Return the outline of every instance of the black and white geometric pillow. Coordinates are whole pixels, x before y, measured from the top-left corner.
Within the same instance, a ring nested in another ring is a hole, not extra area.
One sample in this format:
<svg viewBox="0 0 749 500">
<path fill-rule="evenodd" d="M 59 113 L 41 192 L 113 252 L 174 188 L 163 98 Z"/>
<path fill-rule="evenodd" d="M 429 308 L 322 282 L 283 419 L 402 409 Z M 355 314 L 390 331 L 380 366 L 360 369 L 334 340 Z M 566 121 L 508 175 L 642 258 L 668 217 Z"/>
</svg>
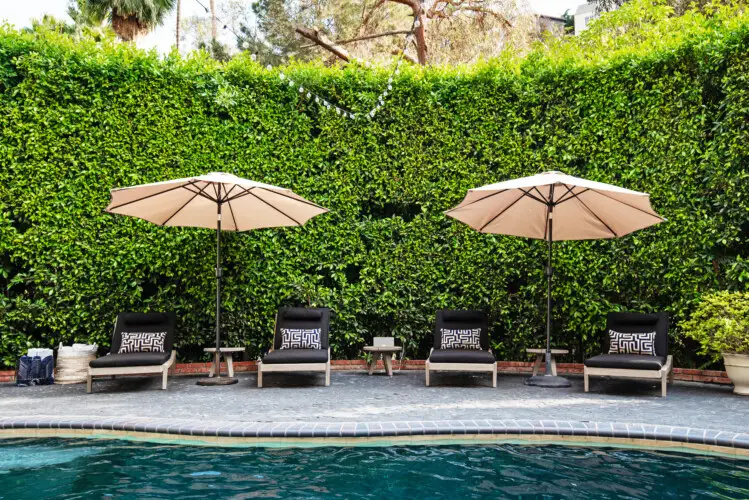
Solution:
<svg viewBox="0 0 749 500">
<path fill-rule="evenodd" d="M 165 339 L 168 332 L 123 332 L 121 335 L 121 344 L 118 353 L 153 352 L 164 352 L 165 346 Z"/>
<path fill-rule="evenodd" d="M 282 337 L 281 349 L 321 349 L 321 329 L 299 329 L 281 328 L 280 330 Z"/>
<path fill-rule="evenodd" d="M 609 354 L 625 354 L 656 355 L 654 343 L 656 332 L 638 333 L 627 333 L 617 332 L 613 330 L 609 330 Z"/>
<path fill-rule="evenodd" d="M 441 349 L 466 349 L 479 350 L 481 349 L 480 340 L 481 328 L 469 329 L 444 329 L 441 330 Z"/>
</svg>

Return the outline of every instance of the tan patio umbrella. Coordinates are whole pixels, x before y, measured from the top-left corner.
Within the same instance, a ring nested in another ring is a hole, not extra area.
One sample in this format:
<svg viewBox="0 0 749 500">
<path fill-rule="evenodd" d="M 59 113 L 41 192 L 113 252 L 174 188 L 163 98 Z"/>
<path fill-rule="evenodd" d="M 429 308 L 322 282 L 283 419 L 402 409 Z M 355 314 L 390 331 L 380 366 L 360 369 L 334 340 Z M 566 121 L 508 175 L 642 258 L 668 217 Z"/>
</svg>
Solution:
<svg viewBox="0 0 749 500">
<path fill-rule="evenodd" d="M 470 189 L 462 202 L 445 213 L 483 233 L 502 234 L 548 240 L 548 261 L 546 272 L 548 282 L 546 340 L 546 372 L 544 376 L 531 377 L 526 384 L 550 387 L 564 387 L 570 384 L 565 378 L 552 376 L 549 372 L 550 360 L 552 261 L 552 241 L 616 238 L 664 221 L 651 207 L 648 194 L 570 176 L 559 172 L 554 171 Z"/>
<path fill-rule="evenodd" d="M 216 229 L 216 247 L 217 251 L 216 270 L 216 348 L 220 358 L 221 260 L 221 242 L 220 235 L 222 230 L 236 231 L 285 226 L 301 226 L 312 217 L 325 213 L 326 209 L 307 200 L 287 189 L 240 178 L 226 173 L 210 173 L 205 175 L 111 190 L 111 201 L 106 212 L 137 217 L 161 226 L 186 226 Z M 220 376 L 220 366 L 215 366 L 216 378 L 200 380 L 200 385 L 227 385 L 238 380 Z"/>
</svg>

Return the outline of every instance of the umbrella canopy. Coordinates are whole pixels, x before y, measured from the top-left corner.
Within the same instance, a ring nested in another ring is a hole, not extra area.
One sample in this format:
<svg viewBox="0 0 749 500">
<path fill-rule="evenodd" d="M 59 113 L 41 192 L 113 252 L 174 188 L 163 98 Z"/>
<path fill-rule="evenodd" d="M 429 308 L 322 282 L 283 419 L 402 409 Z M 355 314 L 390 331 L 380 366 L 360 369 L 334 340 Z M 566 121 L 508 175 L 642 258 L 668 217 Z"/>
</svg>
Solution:
<svg viewBox="0 0 749 500">
<path fill-rule="evenodd" d="M 566 378 L 550 376 L 551 356 L 550 338 L 551 334 L 552 241 L 602 239 L 619 237 L 664 221 L 650 206 L 649 194 L 630 190 L 607 184 L 587 180 L 552 171 L 531 176 L 471 189 L 460 204 L 444 213 L 482 232 L 548 240 L 548 262 L 546 272 L 548 283 L 547 298 L 546 353 L 546 376 L 529 378 L 529 384 L 551 387 L 562 387 L 570 385 Z"/>
<path fill-rule="evenodd" d="M 216 336 L 215 379 L 200 380 L 200 385 L 222 385 L 236 383 L 236 379 L 228 379 L 220 377 L 220 325 L 221 303 L 221 241 L 220 234 L 222 230 L 238 231 L 281 226 L 300 226 L 313 217 L 328 210 L 305 199 L 288 189 L 240 178 L 227 173 L 210 173 L 205 175 L 111 190 L 111 202 L 105 210 L 111 213 L 137 217 L 162 226 L 186 226 L 216 229 L 217 260 L 216 265 Z"/>
<path fill-rule="evenodd" d="M 225 173 L 210 173 L 205 175 L 110 190 L 112 198 L 106 212 L 138 217 L 161 226 L 187 226 L 217 229 L 219 225 L 218 213 L 224 213 L 220 225 L 221 230 L 242 231 L 262 228 L 301 225 L 314 216 L 327 212 L 327 210 L 305 199 L 288 189 L 249 180 Z"/>
<path fill-rule="evenodd" d="M 552 171 L 532 176 L 489 185 L 469 190 L 463 202 L 445 213 L 483 233 L 503 234 L 556 241 L 598 239 L 619 237 L 664 221 L 650 206 L 649 194 L 630 190 L 607 184 L 587 180 Z M 553 234 L 549 234 L 549 215 L 553 212 Z"/>
</svg>

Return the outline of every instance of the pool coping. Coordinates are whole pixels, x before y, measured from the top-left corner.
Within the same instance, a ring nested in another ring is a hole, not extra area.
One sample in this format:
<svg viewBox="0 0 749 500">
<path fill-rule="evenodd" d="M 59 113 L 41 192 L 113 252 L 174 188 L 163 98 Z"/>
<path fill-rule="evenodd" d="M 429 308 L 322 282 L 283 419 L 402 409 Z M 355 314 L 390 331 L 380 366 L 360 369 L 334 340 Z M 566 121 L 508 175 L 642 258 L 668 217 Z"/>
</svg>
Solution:
<svg viewBox="0 0 749 500">
<path fill-rule="evenodd" d="M 123 418 L 103 417 L 64 417 L 39 416 L 26 418 L 0 417 L 0 438 L 27 437 L 71 437 L 78 436 L 188 442 L 192 444 L 263 446 L 267 445 L 292 446 L 369 445 L 405 443 L 426 444 L 443 441 L 489 442 L 522 440 L 553 442 L 576 442 L 588 444 L 687 449 L 702 452 L 745 456 L 749 457 L 749 433 L 741 433 L 679 426 L 610 422 L 543 420 L 484 420 L 395 421 L 375 422 L 255 422 L 225 421 L 214 423 L 191 420 L 174 420 L 128 417 Z"/>
</svg>

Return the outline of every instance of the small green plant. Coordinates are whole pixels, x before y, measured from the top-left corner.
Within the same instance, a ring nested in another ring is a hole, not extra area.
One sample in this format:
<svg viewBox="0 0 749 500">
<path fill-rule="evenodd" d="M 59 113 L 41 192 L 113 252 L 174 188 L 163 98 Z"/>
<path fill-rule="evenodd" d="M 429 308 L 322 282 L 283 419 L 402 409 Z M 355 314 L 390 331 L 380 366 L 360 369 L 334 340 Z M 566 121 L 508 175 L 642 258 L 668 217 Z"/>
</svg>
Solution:
<svg viewBox="0 0 749 500">
<path fill-rule="evenodd" d="M 708 295 L 701 302 L 688 321 L 684 323 L 682 327 L 685 335 L 697 341 L 702 345 L 699 354 L 710 354 L 715 361 L 719 360 L 723 352 L 749 355 L 749 293 L 723 291 Z"/>
</svg>

